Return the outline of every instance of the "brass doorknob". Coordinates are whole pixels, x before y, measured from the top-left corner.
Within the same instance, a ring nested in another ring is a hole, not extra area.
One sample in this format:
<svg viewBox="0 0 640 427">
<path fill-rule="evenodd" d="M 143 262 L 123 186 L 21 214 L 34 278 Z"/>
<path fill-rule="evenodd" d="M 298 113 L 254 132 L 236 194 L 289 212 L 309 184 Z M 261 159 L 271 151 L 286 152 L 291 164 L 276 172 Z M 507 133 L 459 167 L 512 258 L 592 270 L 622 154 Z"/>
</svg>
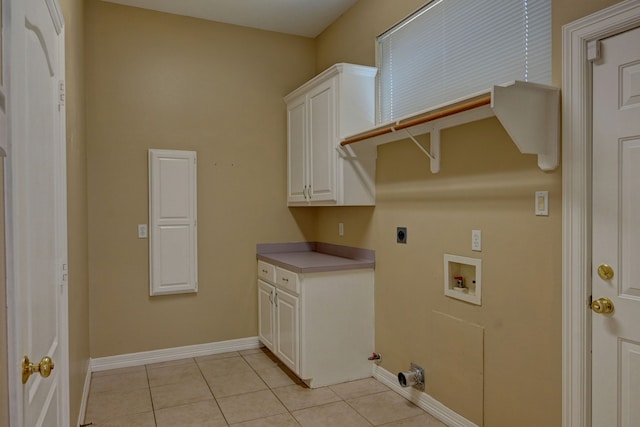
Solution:
<svg viewBox="0 0 640 427">
<path fill-rule="evenodd" d="M 600 298 L 592 302 L 591 307 L 593 311 L 599 314 L 608 314 L 614 312 L 614 304 L 610 299 L 606 298 Z"/>
<path fill-rule="evenodd" d="M 597 271 L 599 276 L 604 280 L 610 280 L 614 275 L 614 271 L 612 267 L 606 264 L 602 264 L 598 267 Z"/>
<path fill-rule="evenodd" d="M 25 384 L 32 373 L 33 374 L 39 372 L 42 377 L 46 378 L 50 376 L 51 372 L 55 366 L 51 358 L 47 356 L 42 358 L 39 364 L 31 363 L 28 357 L 24 355 L 22 362 L 22 383 Z"/>
</svg>

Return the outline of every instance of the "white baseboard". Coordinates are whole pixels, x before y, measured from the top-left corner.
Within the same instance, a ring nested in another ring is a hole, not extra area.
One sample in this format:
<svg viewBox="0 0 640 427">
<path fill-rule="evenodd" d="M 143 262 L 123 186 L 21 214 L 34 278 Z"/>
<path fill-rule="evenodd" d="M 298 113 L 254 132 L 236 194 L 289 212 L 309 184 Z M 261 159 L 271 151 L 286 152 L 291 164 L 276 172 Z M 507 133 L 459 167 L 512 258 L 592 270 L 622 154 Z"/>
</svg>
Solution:
<svg viewBox="0 0 640 427">
<path fill-rule="evenodd" d="M 477 425 L 444 405 L 427 394 L 412 387 L 404 388 L 400 386 L 396 375 L 374 364 L 373 369 L 373 377 L 393 390 L 447 425 L 453 427 L 478 427 Z"/>
<path fill-rule="evenodd" d="M 93 372 L 126 367 L 137 366 L 154 363 L 215 354 L 242 350 L 255 349 L 261 347 L 258 337 L 249 337 L 240 339 L 218 342 L 171 348 L 97 358 L 91 359 L 90 368 Z"/>
<path fill-rule="evenodd" d="M 87 365 L 87 369 L 84 384 L 81 403 L 77 422 L 79 427 L 83 423 L 85 418 L 88 399 L 90 389 L 92 369 L 91 368 L 91 362 L 89 361 Z"/>
</svg>

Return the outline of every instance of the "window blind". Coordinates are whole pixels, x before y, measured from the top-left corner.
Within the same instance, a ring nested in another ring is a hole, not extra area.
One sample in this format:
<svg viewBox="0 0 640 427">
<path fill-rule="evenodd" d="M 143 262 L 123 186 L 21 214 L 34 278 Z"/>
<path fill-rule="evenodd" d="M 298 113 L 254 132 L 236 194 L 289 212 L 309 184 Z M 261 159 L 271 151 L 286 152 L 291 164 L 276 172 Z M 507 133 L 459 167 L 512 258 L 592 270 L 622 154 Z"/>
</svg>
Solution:
<svg viewBox="0 0 640 427">
<path fill-rule="evenodd" d="M 378 94 L 377 121 L 381 123 L 390 121 L 488 89 L 493 85 L 517 80 L 551 84 L 551 0 L 434 0 L 377 38 Z"/>
</svg>

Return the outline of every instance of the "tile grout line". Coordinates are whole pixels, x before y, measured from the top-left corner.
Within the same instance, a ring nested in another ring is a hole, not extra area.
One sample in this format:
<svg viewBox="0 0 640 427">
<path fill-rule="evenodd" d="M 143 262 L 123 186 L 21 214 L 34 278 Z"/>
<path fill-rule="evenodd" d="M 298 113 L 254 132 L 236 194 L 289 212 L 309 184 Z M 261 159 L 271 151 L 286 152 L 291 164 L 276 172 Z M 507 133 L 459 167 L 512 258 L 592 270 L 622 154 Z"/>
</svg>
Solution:
<svg viewBox="0 0 640 427">
<path fill-rule="evenodd" d="M 276 387 L 272 388 L 262 379 L 254 366 L 247 360 L 243 354 L 239 354 L 251 368 L 265 383 L 268 388 L 298 424 L 300 425 L 293 412 L 324 406 L 340 402 L 343 402 L 357 414 L 363 418 L 371 427 L 375 427 L 376 425 L 351 405 L 350 405 L 348 401 L 332 389 L 331 386 L 325 386 L 320 388 L 326 388 L 332 391 L 339 399 L 338 401 L 330 402 L 297 409 L 296 411 L 291 411 L 278 396 L 273 390 L 279 388 L 283 388 L 287 386 Z M 387 390 L 380 392 L 367 394 L 366 396 L 371 396 L 377 394 L 385 393 L 392 390 L 385 386 Z M 304 387 L 309 388 L 309 390 L 313 390 L 303 382 L 294 384 Z M 281 363 L 276 361 L 275 363 L 276 367 L 283 369 L 285 367 Z M 247 355 L 258 354 L 264 354 L 268 357 L 264 352 L 260 353 L 252 353 Z"/>
<path fill-rule="evenodd" d="M 109 389 L 101 391 L 97 391 L 90 387 L 90 388 L 87 400 L 87 409 L 89 406 L 89 401 L 96 396 L 119 394 L 120 389 Z M 154 417 L 154 424 L 157 426 L 155 419 L 155 413 L 153 409 L 153 402 L 151 396 L 149 380 L 145 365 L 139 365 L 145 368 L 146 388 L 140 387 L 132 390 L 141 390 L 145 389 L 148 391 Z M 114 416 L 98 421 L 87 419 L 89 413 L 85 413 L 83 423 L 81 426 L 93 425 L 94 422 L 102 423 L 111 420 Z M 102 378 L 120 376 L 128 375 L 127 371 L 118 373 L 104 374 L 94 378 Z M 121 417 L 142 414 L 149 412 L 147 411 L 142 411 L 138 412 L 125 413 L 117 416 L 117 417 Z M 93 383 L 94 377 L 92 373 L 92 385 Z"/>
<path fill-rule="evenodd" d="M 339 399 L 338 401 L 330 402 L 318 405 L 314 405 L 296 410 L 299 411 L 316 407 L 320 407 L 335 403 L 342 401 L 357 414 L 363 418 L 371 427 L 375 427 L 377 426 L 363 414 L 361 413 L 355 408 L 344 398 L 333 390 L 330 385 L 325 387 L 333 392 Z M 267 386 L 268 388 L 276 398 L 299 425 L 298 420 L 293 413 L 296 411 L 291 411 L 278 396 L 273 390 L 275 389 L 269 386 L 262 378 L 254 367 L 245 357 L 245 355 L 241 354 L 240 355 L 251 368 Z M 385 386 L 387 390 L 381 392 L 371 393 L 364 396 L 372 396 L 372 395 L 385 393 L 392 390 Z M 296 385 L 301 385 L 310 389 L 304 382 L 296 383 Z M 276 366 L 283 369 L 283 365 L 278 362 L 275 362 Z M 264 354 L 268 357 L 264 352 L 260 353 L 252 353 L 247 355 L 258 354 Z M 282 386 L 277 388 L 282 388 L 287 386 Z"/>
<path fill-rule="evenodd" d="M 273 390 L 273 389 L 260 375 L 257 371 L 245 357 L 242 353 L 239 353 L 242 358 L 267 387 L 267 388 L 284 408 L 297 424 L 300 425 L 297 419 L 289 409 Z M 268 357 L 263 351 L 260 353 L 252 353 L 246 355 L 257 354 L 262 354 Z M 276 362 L 276 367 L 281 368 L 280 364 Z M 280 387 L 275 387 L 278 388 Z M 261 417 L 264 418 L 266 417 Z"/>
<path fill-rule="evenodd" d="M 372 421 L 359 411 L 352 405 L 351 405 L 347 399 L 344 399 L 345 403 L 359 415 L 368 422 L 371 426 L 375 427 L 380 426 L 375 424 Z M 364 397 L 373 396 L 377 394 L 387 393 L 387 391 L 381 391 L 382 392 L 378 392 L 365 395 L 359 397 Z M 390 388 L 388 391 L 391 391 Z M 351 398 L 354 399 L 356 398 Z"/>
<path fill-rule="evenodd" d="M 153 399 L 153 396 L 151 392 L 150 380 L 149 377 L 148 366 L 144 365 L 147 382 L 148 389 L 150 401 L 151 403 L 152 412 L 155 426 L 157 427 L 157 421 L 156 412 Z"/>
<path fill-rule="evenodd" d="M 211 388 L 211 387 L 203 373 L 201 368 L 200 365 L 196 359 L 197 358 L 193 358 L 194 363 L 195 363 L 200 374 L 211 394 L 214 401 L 224 420 L 228 427 L 230 425 L 229 421 L 225 415 L 218 401 Z"/>
</svg>

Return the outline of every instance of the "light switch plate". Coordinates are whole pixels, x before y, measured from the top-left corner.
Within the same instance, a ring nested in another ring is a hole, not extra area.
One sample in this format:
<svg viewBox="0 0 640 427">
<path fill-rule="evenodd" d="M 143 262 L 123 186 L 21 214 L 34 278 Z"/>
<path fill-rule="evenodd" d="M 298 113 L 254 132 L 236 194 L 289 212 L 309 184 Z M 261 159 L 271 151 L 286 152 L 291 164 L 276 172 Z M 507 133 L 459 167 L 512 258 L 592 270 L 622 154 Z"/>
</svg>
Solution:
<svg viewBox="0 0 640 427">
<path fill-rule="evenodd" d="M 535 193 L 535 214 L 538 216 L 549 216 L 548 195 L 548 191 L 539 191 Z"/>
</svg>

